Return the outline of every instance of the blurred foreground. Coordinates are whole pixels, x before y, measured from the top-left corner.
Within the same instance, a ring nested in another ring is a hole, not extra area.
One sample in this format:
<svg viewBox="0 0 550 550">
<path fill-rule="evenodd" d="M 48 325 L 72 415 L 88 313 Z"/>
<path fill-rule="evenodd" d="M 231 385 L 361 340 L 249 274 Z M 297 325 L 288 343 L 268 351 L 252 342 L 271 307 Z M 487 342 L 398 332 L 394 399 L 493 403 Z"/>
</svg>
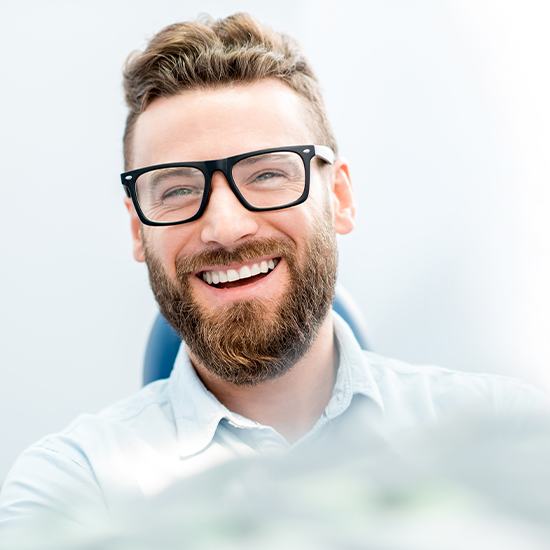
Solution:
<svg viewBox="0 0 550 550">
<path fill-rule="evenodd" d="M 178 483 L 148 502 L 144 507 L 131 503 L 107 522 L 96 518 L 93 510 L 85 511 L 86 525 L 65 524 L 58 518 L 43 518 L 0 534 L 0 549 L 23 550 L 45 549 L 106 550 L 177 549 L 287 549 L 451 550 L 458 549 L 541 550 L 550 548 L 550 418 L 545 416 L 520 416 L 497 418 L 471 415 L 418 432 L 402 434 L 390 443 L 373 430 L 360 441 L 342 428 L 325 432 L 322 437 L 283 456 L 238 459 Z"/>
</svg>

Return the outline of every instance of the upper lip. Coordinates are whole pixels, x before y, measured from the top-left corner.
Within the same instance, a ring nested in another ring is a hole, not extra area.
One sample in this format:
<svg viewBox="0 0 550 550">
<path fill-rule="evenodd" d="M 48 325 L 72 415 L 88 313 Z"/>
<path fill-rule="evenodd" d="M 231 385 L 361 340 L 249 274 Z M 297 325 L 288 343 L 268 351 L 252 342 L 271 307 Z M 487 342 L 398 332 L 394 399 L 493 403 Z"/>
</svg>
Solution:
<svg viewBox="0 0 550 550">
<path fill-rule="evenodd" d="M 255 258 L 249 260 L 245 260 L 241 262 L 235 262 L 230 264 L 209 266 L 203 267 L 199 270 L 194 273 L 194 275 L 199 275 L 204 272 L 211 271 L 226 271 L 230 269 L 234 269 L 237 270 L 243 266 L 270 260 L 278 258 L 275 254 L 270 256 L 267 256 Z"/>
</svg>

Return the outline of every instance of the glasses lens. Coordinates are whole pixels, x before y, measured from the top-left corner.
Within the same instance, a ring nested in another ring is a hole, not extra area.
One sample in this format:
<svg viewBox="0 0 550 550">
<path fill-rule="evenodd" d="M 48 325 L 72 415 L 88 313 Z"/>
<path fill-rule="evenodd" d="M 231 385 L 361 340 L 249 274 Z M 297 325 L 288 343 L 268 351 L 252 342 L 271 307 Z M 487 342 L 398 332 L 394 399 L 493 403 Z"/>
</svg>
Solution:
<svg viewBox="0 0 550 550">
<path fill-rule="evenodd" d="M 245 158 L 234 165 L 232 172 L 233 179 L 246 201 L 252 206 L 265 208 L 282 207 L 295 201 L 301 197 L 304 191 L 305 183 L 305 170 L 303 160 L 297 153 L 289 152 L 274 152 Z"/>
<path fill-rule="evenodd" d="M 175 222 L 187 220 L 195 215 L 199 209 L 203 197 L 205 182 L 203 173 L 195 167 L 172 167 L 153 170 L 140 175 L 136 182 L 136 192 L 139 205 L 143 213 L 149 220 L 159 222 Z"/>
</svg>

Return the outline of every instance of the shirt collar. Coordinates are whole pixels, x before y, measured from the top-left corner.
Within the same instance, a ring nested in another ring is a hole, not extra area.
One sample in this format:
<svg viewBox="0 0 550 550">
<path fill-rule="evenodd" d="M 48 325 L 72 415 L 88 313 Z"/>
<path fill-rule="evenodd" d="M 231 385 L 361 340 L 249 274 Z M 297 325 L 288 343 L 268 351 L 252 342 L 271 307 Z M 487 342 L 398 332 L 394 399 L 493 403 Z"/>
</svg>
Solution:
<svg viewBox="0 0 550 550">
<path fill-rule="evenodd" d="M 264 426 L 229 410 L 204 386 L 191 363 L 185 347 L 181 345 L 169 381 L 171 401 L 175 418 L 180 456 L 187 457 L 200 452 L 210 444 L 222 419 L 227 419 L 232 426 L 243 428 L 260 428 Z M 383 411 L 384 407 L 379 389 L 370 370 L 366 356 L 356 339 L 350 327 L 336 312 L 332 311 L 334 331 L 339 355 L 337 374 L 332 396 L 325 410 L 325 415 L 330 419 L 340 416 L 349 406 L 355 394 L 360 394 L 370 399 Z"/>
<path fill-rule="evenodd" d="M 332 313 L 335 339 L 339 355 L 338 370 L 332 396 L 325 410 L 327 416 L 330 420 L 346 411 L 355 395 L 362 395 L 369 399 L 379 408 L 380 412 L 384 413 L 384 406 L 381 394 L 373 375 L 365 352 L 360 346 L 349 325 L 334 309 Z"/>
<path fill-rule="evenodd" d="M 180 456 L 187 457 L 199 452 L 209 445 L 214 436 L 220 421 L 226 417 L 232 425 L 243 428 L 257 427 L 257 423 L 243 417 L 227 409 L 203 384 L 192 365 L 184 345 L 181 345 L 170 378 L 170 396 L 175 418 Z"/>
</svg>

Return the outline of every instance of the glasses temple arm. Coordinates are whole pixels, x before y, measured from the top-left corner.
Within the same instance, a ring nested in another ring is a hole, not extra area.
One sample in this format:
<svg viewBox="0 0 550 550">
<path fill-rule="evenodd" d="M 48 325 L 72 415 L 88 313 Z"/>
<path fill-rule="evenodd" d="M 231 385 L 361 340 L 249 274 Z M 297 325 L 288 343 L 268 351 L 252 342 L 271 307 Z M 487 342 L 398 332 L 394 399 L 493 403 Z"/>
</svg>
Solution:
<svg viewBox="0 0 550 550">
<path fill-rule="evenodd" d="M 321 157 L 326 163 L 333 164 L 335 160 L 335 155 L 331 148 L 327 146 L 321 145 L 314 145 L 315 155 Z"/>
</svg>

